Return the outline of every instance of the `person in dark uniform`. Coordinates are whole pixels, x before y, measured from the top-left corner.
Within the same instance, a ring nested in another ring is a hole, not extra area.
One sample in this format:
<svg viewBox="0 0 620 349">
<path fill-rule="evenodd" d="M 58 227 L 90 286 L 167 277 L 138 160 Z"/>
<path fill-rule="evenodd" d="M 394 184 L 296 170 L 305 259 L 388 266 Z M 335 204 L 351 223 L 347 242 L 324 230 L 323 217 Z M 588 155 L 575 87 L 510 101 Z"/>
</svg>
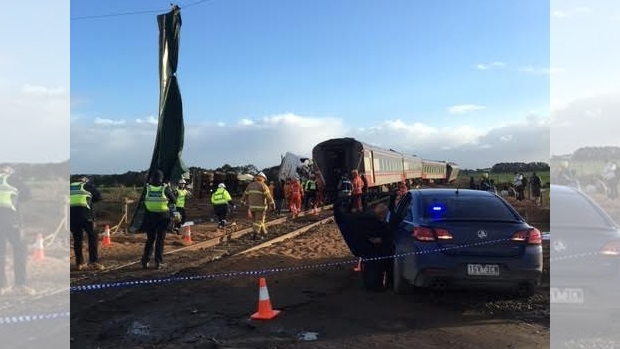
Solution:
<svg viewBox="0 0 620 349">
<path fill-rule="evenodd" d="M 392 228 L 388 222 L 388 206 L 384 204 L 379 204 L 372 209 L 360 213 L 352 212 L 347 202 L 341 199 L 335 206 L 334 217 L 344 239 L 353 255 L 366 259 L 393 256 L 394 246 L 393 248 Z M 392 286 L 393 274 L 392 258 L 383 258 L 375 260 L 365 260 L 362 265 L 362 276 L 364 289 L 372 291 L 381 291 Z"/>
<path fill-rule="evenodd" d="M 27 256 L 27 246 L 22 236 L 22 223 L 20 215 L 20 204 L 32 198 L 29 189 L 17 176 L 13 175 L 14 169 L 7 165 L 0 166 L 0 296 L 11 292 L 21 294 L 35 295 L 35 291 L 27 286 L 26 266 Z M 13 252 L 14 287 L 9 286 L 5 273 L 5 265 L 7 257 L 7 242 L 11 244 Z"/>
<path fill-rule="evenodd" d="M 157 170 L 150 179 L 146 187 L 146 191 L 144 200 L 145 208 L 145 212 L 142 227 L 146 232 L 147 237 L 141 262 L 143 269 L 149 268 L 149 261 L 153 251 L 153 245 L 155 245 L 154 258 L 156 270 L 164 268 L 163 257 L 164 241 L 166 236 L 166 232 L 171 222 L 171 212 L 170 203 L 176 203 L 177 199 L 170 186 L 163 184 L 163 178 L 164 176 L 162 170 Z"/>
<path fill-rule="evenodd" d="M 95 218 L 93 208 L 93 204 L 103 200 L 100 192 L 91 184 L 86 176 L 82 176 L 77 181 L 70 184 L 70 230 L 74 239 L 74 249 L 76 265 L 76 270 L 83 270 L 89 267 L 98 270 L 102 270 L 106 268 L 99 263 L 98 254 L 98 232 L 95 231 Z M 89 266 L 85 264 L 82 248 L 84 237 L 84 232 L 86 232 L 88 239 Z"/>
</svg>

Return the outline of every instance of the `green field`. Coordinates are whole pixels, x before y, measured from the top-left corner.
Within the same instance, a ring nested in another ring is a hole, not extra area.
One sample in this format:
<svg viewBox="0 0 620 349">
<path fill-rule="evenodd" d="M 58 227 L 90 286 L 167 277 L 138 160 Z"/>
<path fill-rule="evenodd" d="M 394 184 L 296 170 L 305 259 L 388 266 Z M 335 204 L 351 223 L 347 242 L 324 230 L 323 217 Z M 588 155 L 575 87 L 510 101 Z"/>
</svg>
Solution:
<svg viewBox="0 0 620 349">
<path fill-rule="evenodd" d="M 514 173 L 497 173 L 489 172 L 489 178 L 494 181 L 496 185 L 508 183 L 512 183 L 514 178 Z M 459 175 L 458 180 L 461 183 L 469 183 L 470 176 L 473 176 L 477 183 L 480 179 L 485 171 L 475 171 L 470 173 L 465 173 L 461 172 Z M 543 185 L 546 186 L 546 184 L 550 182 L 550 171 L 536 173 L 541 177 Z M 529 182 L 532 172 L 525 172 L 523 174 Z"/>
</svg>

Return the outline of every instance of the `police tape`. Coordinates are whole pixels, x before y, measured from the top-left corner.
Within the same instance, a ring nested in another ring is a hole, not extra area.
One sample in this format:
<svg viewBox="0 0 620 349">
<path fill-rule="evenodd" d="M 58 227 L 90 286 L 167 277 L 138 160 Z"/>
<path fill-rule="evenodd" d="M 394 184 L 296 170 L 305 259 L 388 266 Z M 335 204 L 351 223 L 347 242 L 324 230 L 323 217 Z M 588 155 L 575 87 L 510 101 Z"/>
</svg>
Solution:
<svg viewBox="0 0 620 349">
<path fill-rule="evenodd" d="M 69 317 L 71 312 L 63 312 L 61 313 L 54 313 L 39 315 L 28 315 L 16 316 L 0 317 L 0 325 L 8 325 L 13 324 L 28 323 L 37 321 L 48 320 L 55 320 L 60 318 Z"/>
<path fill-rule="evenodd" d="M 268 269 L 249 271 L 235 271 L 213 274 L 202 275 L 173 277 L 154 279 L 123 281 L 108 283 L 72 286 L 69 293 L 99 290 L 113 288 L 151 285 L 173 283 L 187 281 L 195 281 L 211 279 L 224 278 L 243 276 L 249 276 L 264 275 L 274 273 L 315 269 L 322 269 L 349 264 L 358 263 L 359 258 L 352 260 L 291 267 L 272 268 Z M 443 247 L 429 250 L 417 251 L 391 255 L 375 257 L 362 258 L 362 261 L 367 262 L 399 258 L 415 255 L 437 253 L 446 251 L 496 243 L 508 241 L 512 239 L 506 238 L 497 240 L 483 241 L 469 244 L 454 246 Z"/>
<path fill-rule="evenodd" d="M 123 281 L 108 283 L 72 286 L 69 293 L 99 290 L 111 288 L 152 285 L 188 281 L 195 281 L 211 279 L 236 277 L 241 276 L 253 276 L 284 272 L 317 269 L 322 269 L 349 264 L 359 263 L 359 258 L 352 260 L 291 267 L 272 268 L 268 269 L 248 271 L 235 271 L 213 274 L 189 276 L 173 277 L 154 279 Z M 390 259 L 402 258 L 407 256 L 437 253 L 452 250 L 491 244 L 510 241 L 510 237 L 509 238 L 485 241 L 455 246 L 443 247 L 434 249 L 419 251 L 376 257 L 360 258 L 364 262 L 369 262 Z M 550 259 L 551 262 L 573 259 L 594 255 L 600 255 L 599 251 L 574 255 L 568 255 Z"/>
</svg>

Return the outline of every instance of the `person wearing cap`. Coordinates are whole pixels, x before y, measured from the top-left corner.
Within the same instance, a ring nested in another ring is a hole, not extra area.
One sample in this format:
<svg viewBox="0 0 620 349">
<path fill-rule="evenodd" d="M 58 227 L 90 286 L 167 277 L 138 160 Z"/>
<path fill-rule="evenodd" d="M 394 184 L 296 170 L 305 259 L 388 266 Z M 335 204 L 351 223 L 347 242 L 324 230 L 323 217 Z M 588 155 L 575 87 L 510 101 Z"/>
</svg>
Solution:
<svg viewBox="0 0 620 349">
<path fill-rule="evenodd" d="M 219 183 L 218 187 L 211 197 L 211 202 L 213 206 L 216 215 L 218 219 L 218 228 L 222 228 L 227 224 L 226 220 L 229 206 L 233 204 L 231 195 L 228 192 L 224 183 Z"/>
<path fill-rule="evenodd" d="M 73 236 L 75 260 L 77 270 L 83 270 L 89 267 L 98 270 L 103 270 L 104 266 L 99 262 L 98 251 L 98 233 L 95 229 L 95 217 L 93 207 L 94 204 L 102 200 L 101 193 L 91 184 L 86 176 L 80 176 L 77 181 L 70 183 L 70 230 Z M 88 239 L 88 247 L 89 265 L 86 265 L 82 251 L 84 236 L 85 231 Z"/>
<path fill-rule="evenodd" d="M 177 234 L 180 234 L 180 229 L 182 225 L 186 222 L 186 211 L 185 209 L 186 199 L 191 197 L 192 195 L 191 191 L 188 190 L 186 186 L 187 181 L 183 178 L 179 180 L 177 190 L 176 188 L 175 194 L 177 198 L 176 203 L 176 209 L 179 213 L 181 217 L 181 221 L 175 224 L 174 230 Z"/>
<path fill-rule="evenodd" d="M 268 179 L 262 171 L 255 176 L 255 180 L 246 187 L 241 199 L 241 203 L 249 206 L 249 211 L 252 217 L 253 223 L 252 227 L 253 231 L 252 239 L 257 239 L 261 235 L 261 239 L 267 235 L 267 231 L 265 227 L 265 218 L 267 209 L 269 208 L 273 210 L 275 209 L 275 204 L 268 187 L 264 182 Z"/>
<path fill-rule="evenodd" d="M 4 295 L 8 293 L 13 293 L 33 295 L 36 292 L 27 286 L 27 275 L 26 271 L 27 259 L 27 245 L 22 236 L 22 222 L 20 218 L 20 204 L 31 199 L 31 194 L 29 188 L 18 177 L 14 175 L 14 169 L 8 165 L 0 166 L 0 295 Z M 10 243 L 13 251 L 13 273 L 14 283 L 13 287 L 9 286 L 5 273 L 5 265 L 7 258 L 7 242 Z"/>
<path fill-rule="evenodd" d="M 177 199 L 170 186 L 164 184 L 164 175 L 161 170 L 157 170 L 151 177 L 146 187 L 146 191 L 144 199 L 145 211 L 142 227 L 146 231 L 147 237 L 144 248 L 144 252 L 141 260 L 142 268 L 146 270 L 149 266 L 149 262 L 153 251 L 153 245 L 155 245 L 154 257 L 155 265 L 155 269 L 161 269 L 165 267 L 163 260 L 164 240 L 171 220 L 170 203 L 176 203 Z"/>
</svg>

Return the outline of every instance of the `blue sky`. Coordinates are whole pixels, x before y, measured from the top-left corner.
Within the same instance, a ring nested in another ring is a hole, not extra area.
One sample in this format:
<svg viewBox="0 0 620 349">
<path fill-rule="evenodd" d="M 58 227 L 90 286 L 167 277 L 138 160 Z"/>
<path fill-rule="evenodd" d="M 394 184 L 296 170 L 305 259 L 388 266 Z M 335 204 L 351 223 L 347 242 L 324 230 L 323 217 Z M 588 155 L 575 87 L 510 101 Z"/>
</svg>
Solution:
<svg viewBox="0 0 620 349">
<path fill-rule="evenodd" d="M 10 13 L 0 21 L 0 30 L 5 33 L 0 51 L 0 110 L 2 110 L 2 139 L 0 143 L 0 162 L 39 163 L 66 161 L 69 157 L 69 122 L 70 104 L 69 79 L 70 69 L 69 52 L 70 40 L 69 1 L 53 2 L 45 0 L 17 1 L 11 4 Z"/>
<path fill-rule="evenodd" d="M 307 155 L 315 144 L 330 137 L 353 136 L 368 142 L 418 154 L 423 157 L 455 161 L 468 167 L 489 166 L 501 161 L 547 161 L 549 153 L 549 102 L 550 76 L 556 71 L 550 65 L 550 4 L 535 0 L 513 1 L 392 1 L 388 3 L 365 1 L 212 1 L 183 8 L 186 3 L 180 3 L 183 21 L 178 74 L 183 99 L 186 128 L 185 161 L 190 165 L 215 168 L 226 162 L 233 164 L 255 163 L 258 167 L 275 165 L 286 150 Z M 145 169 L 150 161 L 155 133 L 154 125 L 146 126 L 158 114 L 158 30 L 154 13 L 79 20 L 80 17 L 147 10 L 167 10 L 167 2 L 126 1 L 71 2 L 71 134 L 72 171 L 101 173 Z M 88 151 L 98 151 L 106 163 L 88 158 Z M 100 145 L 91 138 L 105 137 L 111 144 Z M 212 151 L 219 143 L 224 149 Z"/>
</svg>

